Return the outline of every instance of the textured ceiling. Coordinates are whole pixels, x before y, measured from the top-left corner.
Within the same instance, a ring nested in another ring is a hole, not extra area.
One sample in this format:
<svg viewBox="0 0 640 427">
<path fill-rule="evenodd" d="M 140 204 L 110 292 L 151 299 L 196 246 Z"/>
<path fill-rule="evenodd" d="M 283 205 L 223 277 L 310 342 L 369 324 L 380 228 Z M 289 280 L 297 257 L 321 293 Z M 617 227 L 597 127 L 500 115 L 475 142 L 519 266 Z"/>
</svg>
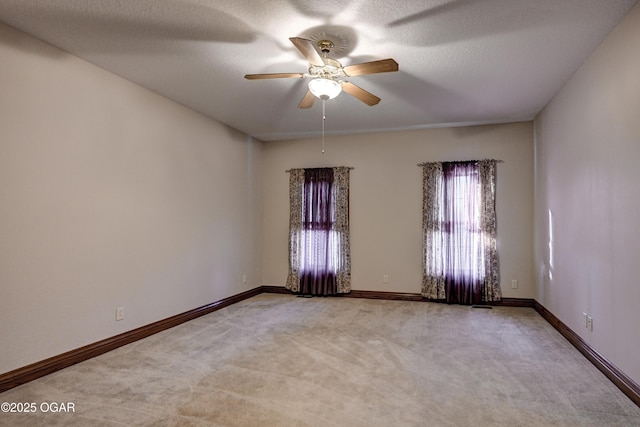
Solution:
<svg viewBox="0 0 640 427">
<path fill-rule="evenodd" d="M 99 66 L 259 139 L 272 140 L 317 136 L 321 129 L 321 101 L 306 111 L 296 108 L 306 91 L 304 79 L 247 80 L 242 77 L 247 73 L 306 72 L 308 64 L 287 38 L 295 36 L 313 38 L 324 35 L 336 42 L 336 58 L 345 65 L 392 57 L 399 63 L 399 72 L 353 77 L 349 80 L 383 99 L 373 108 L 344 93 L 326 103 L 326 134 L 343 134 L 443 126 L 510 122 L 532 119 L 572 75 L 637 0 L 409 0 L 401 1 L 363 0 L 289 1 L 139 0 L 0 0 L 0 20 Z"/>
</svg>

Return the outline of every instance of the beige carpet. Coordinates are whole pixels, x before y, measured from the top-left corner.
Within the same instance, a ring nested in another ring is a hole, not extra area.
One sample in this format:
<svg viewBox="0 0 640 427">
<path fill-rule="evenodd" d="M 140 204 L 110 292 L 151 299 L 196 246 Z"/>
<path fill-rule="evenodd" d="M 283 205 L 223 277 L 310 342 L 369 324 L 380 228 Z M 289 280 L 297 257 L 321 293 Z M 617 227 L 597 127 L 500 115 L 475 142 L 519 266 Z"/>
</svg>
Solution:
<svg viewBox="0 0 640 427">
<path fill-rule="evenodd" d="M 418 302 L 386 301 L 346 298 L 297 298 L 293 296 L 263 294 L 1 394 L 0 402 L 73 402 L 75 413 L 0 413 L 0 426 L 160 426 L 556 426 L 640 426 L 640 410 L 532 309 L 500 307 L 492 310 Z"/>
</svg>

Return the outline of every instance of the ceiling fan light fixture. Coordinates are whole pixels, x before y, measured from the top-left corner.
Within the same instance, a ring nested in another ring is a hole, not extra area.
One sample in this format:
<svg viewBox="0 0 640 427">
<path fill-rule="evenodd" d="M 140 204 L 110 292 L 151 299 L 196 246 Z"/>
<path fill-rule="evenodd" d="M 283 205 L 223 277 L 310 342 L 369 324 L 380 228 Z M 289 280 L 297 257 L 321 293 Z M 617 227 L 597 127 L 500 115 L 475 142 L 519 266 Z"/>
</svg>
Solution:
<svg viewBox="0 0 640 427">
<path fill-rule="evenodd" d="M 320 99 L 326 100 L 334 98 L 339 95 L 342 89 L 340 83 L 334 80 L 325 78 L 316 78 L 309 81 L 308 85 L 309 89 L 313 95 Z"/>
<path fill-rule="evenodd" d="M 345 67 L 338 61 L 328 56 L 333 46 L 333 42 L 324 38 L 316 44 L 310 40 L 299 37 L 290 37 L 290 41 L 307 60 L 309 64 L 308 73 L 283 73 L 248 74 L 244 77 L 250 80 L 291 78 L 301 78 L 308 79 L 308 89 L 297 108 L 307 109 L 312 107 L 316 99 L 321 99 L 323 102 L 335 98 L 343 91 L 369 106 L 377 105 L 381 99 L 347 80 L 351 77 L 363 75 L 398 71 L 398 65 L 396 61 L 390 58 L 362 63 L 352 64 Z"/>
</svg>

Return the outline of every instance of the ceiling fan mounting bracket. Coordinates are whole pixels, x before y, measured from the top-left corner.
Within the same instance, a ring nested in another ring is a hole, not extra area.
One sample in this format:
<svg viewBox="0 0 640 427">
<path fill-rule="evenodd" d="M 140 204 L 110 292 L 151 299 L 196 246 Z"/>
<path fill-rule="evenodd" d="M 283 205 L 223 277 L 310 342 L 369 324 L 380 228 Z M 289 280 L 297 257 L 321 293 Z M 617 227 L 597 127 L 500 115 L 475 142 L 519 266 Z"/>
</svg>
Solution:
<svg viewBox="0 0 640 427">
<path fill-rule="evenodd" d="M 329 40 L 324 39 L 319 41 L 318 41 L 317 45 L 321 52 L 323 52 L 326 56 L 334 46 L 333 42 Z"/>
</svg>

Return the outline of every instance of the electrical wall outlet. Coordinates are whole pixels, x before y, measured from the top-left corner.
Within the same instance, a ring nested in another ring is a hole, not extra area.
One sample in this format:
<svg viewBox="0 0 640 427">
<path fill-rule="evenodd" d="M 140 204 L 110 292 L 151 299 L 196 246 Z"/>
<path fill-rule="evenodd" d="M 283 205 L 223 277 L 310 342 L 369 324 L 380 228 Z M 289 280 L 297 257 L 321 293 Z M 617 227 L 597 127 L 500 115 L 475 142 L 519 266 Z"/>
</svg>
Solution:
<svg viewBox="0 0 640 427">
<path fill-rule="evenodd" d="M 383 283 L 389 283 L 389 276 L 387 275 L 383 275 Z"/>
<path fill-rule="evenodd" d="M 245 274 L 243 274 L 242 279 L 242 283 L 245 284 L 247 283 L 247 275 Z"/>
<path fill-rule="evenodd" d="M 585 328 L 589 330 L 589 331 L 593 331 L 593 319 L 588 313 L 584 312 L 583 312 Z"/>
<path fill-rule="evenodd" d="M 117 308 L 116 309 L 116 313 L 115 318 L 116 316 L 116 321 L 120 321 L 124 319 L 124 307 L 119 307 Z"/>
<path fill-rule="evenodd" d="M 518 287 L 518 280 L 513 279 L 511 285 L 512 289 L 517 289 Z"/>
</svg>

